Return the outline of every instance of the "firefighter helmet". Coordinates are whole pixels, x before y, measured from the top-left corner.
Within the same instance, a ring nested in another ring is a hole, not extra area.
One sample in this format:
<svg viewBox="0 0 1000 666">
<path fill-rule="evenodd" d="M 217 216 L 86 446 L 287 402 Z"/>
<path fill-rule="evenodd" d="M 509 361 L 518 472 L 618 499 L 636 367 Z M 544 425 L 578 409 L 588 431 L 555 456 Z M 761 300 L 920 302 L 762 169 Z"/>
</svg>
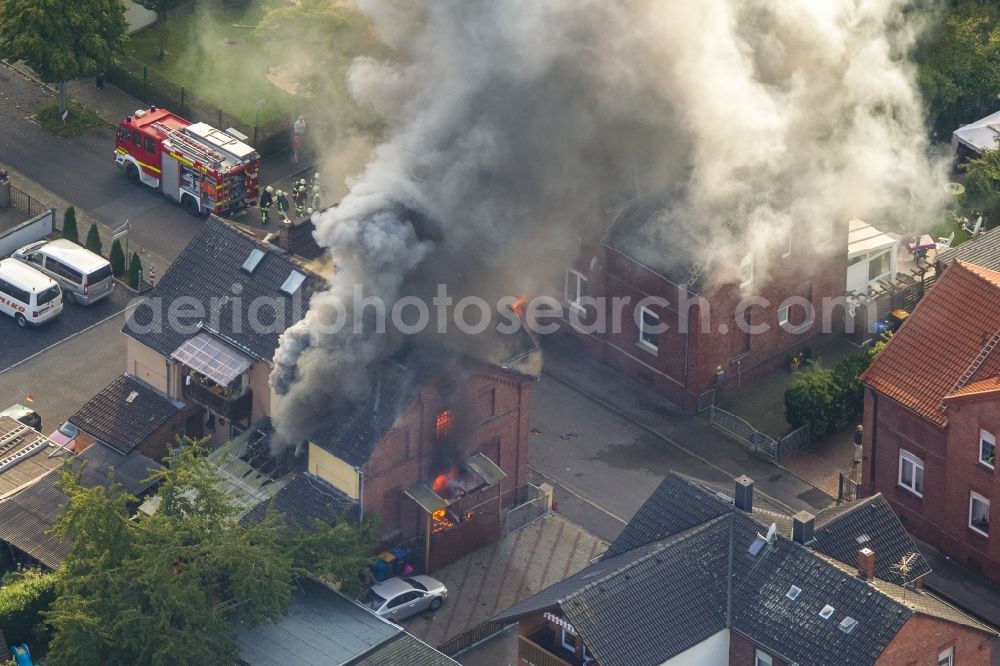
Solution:
<svg viewBox="0 0 1000 666">
<path fill-rule="evenodd" d="M 279 197 L 283 195 L 284 194 L 282 190 L 278 189 L 276 193 Z"/>
<path fill-rule="evenodd" d="M 273 186 L 269 185 L 264 189 L 269 193 L 273 193 L 274 191 Z"/>
<path fill-rule="evenodd" d="M 314 212 L 313 208 L 310 207 L 306 209 L 306 214 L 308 215 L 312 215 Z"/>
</svg>

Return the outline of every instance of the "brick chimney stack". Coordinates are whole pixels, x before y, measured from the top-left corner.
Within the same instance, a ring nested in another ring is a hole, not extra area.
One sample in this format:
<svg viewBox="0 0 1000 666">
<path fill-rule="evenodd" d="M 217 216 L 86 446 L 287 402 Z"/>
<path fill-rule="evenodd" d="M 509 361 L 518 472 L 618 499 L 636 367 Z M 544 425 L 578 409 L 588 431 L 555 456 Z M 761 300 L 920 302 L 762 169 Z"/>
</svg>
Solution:
<svg viewBox="0 0 1000 666">
<path fill-rule="evenodd" d="M 869 581 L 874 580 L 875 552 L 871 549 L 866 547 L 859 550 L 858 555 L 858 577 L 864 580 Z"/>
</svg>

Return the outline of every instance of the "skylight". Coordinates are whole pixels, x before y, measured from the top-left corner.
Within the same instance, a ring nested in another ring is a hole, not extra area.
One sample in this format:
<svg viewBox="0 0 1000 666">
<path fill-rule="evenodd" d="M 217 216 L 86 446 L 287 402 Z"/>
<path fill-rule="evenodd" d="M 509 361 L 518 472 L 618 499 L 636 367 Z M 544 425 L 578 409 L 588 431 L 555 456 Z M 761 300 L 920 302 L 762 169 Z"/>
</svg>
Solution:
<svg viewBox="0 0 1000 666">
<path fill-rule="evenodd" d="M 858 622 L 857 620 L 847 615 L 839 624 L 839 628 L 845 633 L 850 633 L 857 626 Z"/>
<path fill-rule="evenodd" d="M 132 391 L 126 398 L 126 402 L 130 404 L 139 396 L 138 392 L 134 391 Z"/>
<path fill-rule="evenodd" d="M 253 248 L 241 268 L 246 272 L 252 274 L 262 259 L 265 255 L 265 252 L 259 248 Z"/>
<path fill-rule="evenodd" d="M 856 537 L 856 542 L 859 544 L 864 544 L 870 541 L 872 539 L 866 534 L 861 534 Z"/>
<path fill-rule="evenodd" d="M 749 554 L 754 557 L 758 556 L 761 551 L 767 542 L 763 538 L 758 538 L 750 544 L 749 549 Z"/>
<path fill-rule="evenodd" d="M 825 620 L 829 619 L 833 614 L 835 610 L 832 606 L 826 604 L 819 613 L 820 617 Z"/>
<path fill-rule="evenodd" d="M 297 271 L 292 270 L 289 276 L 285 281 L 280 288 L 281 291 L 290 295 L 294 294 L 299 288 L 305 280 L 305 275 Z"/>
<path fill-rule="evenodd" d="M 798 586 L 792 585 L 787 592 L 785 596 L 789 599 L 793 601 L 798 598 L 802 591 Z"/>
</svg>

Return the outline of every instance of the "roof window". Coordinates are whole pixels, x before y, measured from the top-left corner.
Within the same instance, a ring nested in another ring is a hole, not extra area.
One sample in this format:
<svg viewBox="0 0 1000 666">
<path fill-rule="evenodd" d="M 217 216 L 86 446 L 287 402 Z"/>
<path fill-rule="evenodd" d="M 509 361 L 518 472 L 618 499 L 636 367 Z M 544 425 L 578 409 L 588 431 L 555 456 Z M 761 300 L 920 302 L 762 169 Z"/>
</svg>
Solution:
<svg viewBox="0 0 1000 666">
<path fill-rule="evenodd" d="M 822 619 L 827 620 L 833 615 L 835 608 L 829 605 L 825 605 L 819 613 L 819 615 Z"/>
</svg>

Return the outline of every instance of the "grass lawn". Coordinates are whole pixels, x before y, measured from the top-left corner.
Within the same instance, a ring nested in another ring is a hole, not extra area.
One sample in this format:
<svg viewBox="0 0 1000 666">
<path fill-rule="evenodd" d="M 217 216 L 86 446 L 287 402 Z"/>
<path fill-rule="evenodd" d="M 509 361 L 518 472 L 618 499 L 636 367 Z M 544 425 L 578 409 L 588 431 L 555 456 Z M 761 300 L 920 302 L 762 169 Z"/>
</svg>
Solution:
<svg viewBox="0 0 1000 666">
<path fill-rule="evenodd" d="M 102 119 L 90 111 L 71 101 L 68 105 L 69 114 L 65 123 L 61 119 L 58 109 L 58 100 L 53 100 L 42 105 L 35 113 L 34 118 L 40 125 L 55 135 L 65 138 L 70 138 L 80 135 L 93 128 L 107 125 Z"/>
</svg>

